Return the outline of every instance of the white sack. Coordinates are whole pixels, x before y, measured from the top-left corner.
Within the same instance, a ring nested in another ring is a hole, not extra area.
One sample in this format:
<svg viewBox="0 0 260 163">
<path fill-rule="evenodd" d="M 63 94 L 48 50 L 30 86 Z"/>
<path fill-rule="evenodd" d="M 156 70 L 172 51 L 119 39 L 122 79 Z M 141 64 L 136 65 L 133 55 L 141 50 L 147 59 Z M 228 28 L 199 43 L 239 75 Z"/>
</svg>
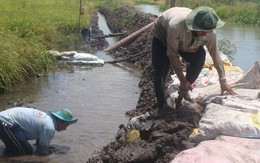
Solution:
<svg viewBox="0 0 260 163">
<path fill-rule="evenodd" d="M 244 75 L 241 79 L 234 83 L 232 85 L 233 88 L 239 88 L 256 89 L 260 89 L 260 67 L 259 62 L 255 62 L 251 69 Z"/>
<path fill-rule="evenodd" d="M 87 53 L 76 53 L 73 57 L 74 60 L 78 60 L 91 61 L 97 61 L 98 59 L 98 57 L 94 55 Z"/>
<path fill-rule="evenodd" d="M 190 137 L 190 141 L 195 143 L 199 143 L 202 141 L 215 139 L 217 136 L 222 135 L 238 137 L 251 138 L 260 138 L 260 110 L 256 107 L 252 110 L 253 109 L 242 108 L 244 109 L 219 105 L 214 103 L 207 104 L 207 106 L 204 114 L 199 122 L 199 128 L 194 130 Z"/>
<path fill-rule="evenodd" d="M 73 53 L 73 55 L 64 55 L 62 56 L 62 60 L 67 62 L 68 63 L 75 65 L 97 65 L 102 66 L 104 64 L 104 60 L 100 59 L 96 56 L 92 54 L 86 53 L 79 53 L 75 52 L 77 53 Z"/>
<path fill-rule="evenodd" d="M 240 138 L 224 136 L 220 136 L 215 140 L 203 141 L 205 142 L 200 143 L 197 147 L 185 150 L 178 154 L 171 162 L 172 163 L 259 163 L 260 161 L 260 139 L 254 139 Z"/>
</svg>

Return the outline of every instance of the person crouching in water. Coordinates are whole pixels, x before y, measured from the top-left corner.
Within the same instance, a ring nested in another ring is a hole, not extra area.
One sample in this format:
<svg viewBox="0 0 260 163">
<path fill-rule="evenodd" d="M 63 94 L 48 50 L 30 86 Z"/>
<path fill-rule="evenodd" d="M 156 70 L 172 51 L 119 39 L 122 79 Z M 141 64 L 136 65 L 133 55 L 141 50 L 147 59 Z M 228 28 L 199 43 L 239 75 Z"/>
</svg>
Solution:
<svg viewBox="0 0 260 163">
<path fill-rule="evenodd" d="M 5 153 L 8 155 L 31 155 L 34 153 L 33 149 L 28 140 L 36 140 L 36 144 L 37 148 L 34 154 L 41 155 L 46 155 L 50 154 L 49 149 L 50 143 L 55 134 L 55 130 L 59 132 L 65 130 L 70 125 L 77 122 L 78 119 L 74 119 L 70 110 L 63 108 L 59 111 L 55 113 L 50 111 L 46 113 L 42 111 L 36 109 L 23 107 L 15 107 L 0 112 L 0 138 L 6 146 Z"/>
</svg>

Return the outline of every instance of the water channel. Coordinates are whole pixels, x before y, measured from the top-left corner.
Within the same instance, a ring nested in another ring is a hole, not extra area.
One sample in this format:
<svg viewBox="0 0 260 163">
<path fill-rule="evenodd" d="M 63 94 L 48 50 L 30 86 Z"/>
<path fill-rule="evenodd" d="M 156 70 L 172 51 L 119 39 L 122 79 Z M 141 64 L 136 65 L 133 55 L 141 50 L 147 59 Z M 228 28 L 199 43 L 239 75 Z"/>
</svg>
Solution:
<svg viewBox="0 0 260 163">
<path fill-rule="evenodd" d="M 11 107 L 10 103 L 22 98 L 26 104 L 31 101 L 33 106 L 43 111 L 54 110 L 64 107 L 71 109 L 75 116 L 79 119 L 78 123 L 68 127 L 66 131 L 56 133 L 51 145 L 55 148 L 54 153 L 49 156 L 43 157 L 32 156 L 23 157 L 5 158 L 1 157 L 4 147 L 0 140 L 0 162 L 48 162 L 55 163 L 62 162 L 66 163 L 85 162 L 96 148 L 105 145 L 113 140 L 119 124 L 125 124 L 129 118 L 125 117 L 125 112 L 135 108 L 139 95 L 138 85 L 139 81 L 139 74 L 134 70 L 125 67 L 121 65 L 114 65 L 106 64 L 102 67 L 74 66 L 67 67 L 54 72 L 50 72 L 47 76 L 29 81 L 23 85 L 18 87 L 7 93 L 0 96 L 0 110 Z M 227 23 L 224 27 L 218 30 L 218 39 L 228 39 L 236 45 L 237 49 L 237 53 L 232 63 L 246 71 L 251 67 L 256 60 L 260 60 L 260 31 L 259 26 L 254 26 L 231 24 Z M 151 12 L 156 15 L 160 14 L 157 6 L 145 5 L 136 7 L 137 9 L 146 12 Z M 106 21 L 103 16 L 99 14 L 99 25 L 101 30 L 106 34 L 111 33 L 106 24 Z M 94 53 L 100 58 L 106 60 L 112 59 L 101 51 Z M 110 45 L 117 41 L 110 37 L 107 41 Z"/>
</svg>

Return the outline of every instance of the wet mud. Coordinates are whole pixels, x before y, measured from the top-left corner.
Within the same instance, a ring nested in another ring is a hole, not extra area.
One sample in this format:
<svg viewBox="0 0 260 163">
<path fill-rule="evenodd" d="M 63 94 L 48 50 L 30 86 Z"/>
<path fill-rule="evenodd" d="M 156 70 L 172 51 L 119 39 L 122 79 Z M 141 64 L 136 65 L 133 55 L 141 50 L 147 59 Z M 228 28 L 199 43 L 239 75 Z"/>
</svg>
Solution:
<svg viewBox="0 0 260 163">
<path fill-rule="evenodd" d="M 146 115 L 142 122 L 139 123 L 143 124 L 139 130 L 134 130 L 128 126 L 130 124 L 118 124 L 119 127 L 117 135 L 114 140 L 103 147 L 94 151 L 93 152 L 92 157 L 87 160 L 87 163 L 103 163 L 129 162 L 134 163 L 141 162 L 143 163 L 148 162 L 150 163 L 169 162 L 181 151 L 195 146 L 188 142 L 187 139 L 197 125 L 203 111 L 203 107 L 196 103 L 192 103 L 184 102 L 182 107 L 179 109 L 173 109 L 169 108 L 159 112 L 158 113 L 152 78 L 153 70 L 151 63 L 151 29 L 148 29 L 137 38 L 129 44 L 107 53 L 117 60 L 124 58 L 131 58 L 126 61 L 135 66 L 142 74 L 139 86 L 141 90 L 140 96 L 136 107 L 125 113 L 130 119 L 137 116 Z M 116 9 L 118 10 L 111 12 L 105 8 L 101 8 L 100 12 L 106 17 L 108 25 L 114 33 L 126 31 L 128 35 L 147 25 L 156 19 L 156 15 L 147 14 L 137 11 L 133 8 L 125 7 Z M 124 21 L 128 14 L 133 15 L 134 13 L 134 18 L 128 21 L 124 27 L 119 28 L 118 24 L 120 21 Z M 104 48 L 104 46 L 93 43 L 93 45 L 100 49 Z M 96 18 L 94 15 L 92 25 L 96 27 Z M 169 77 L 166 83 L 171 82 Z M 173 75 L 173 72 L 168 73 Z"/>
</svg>

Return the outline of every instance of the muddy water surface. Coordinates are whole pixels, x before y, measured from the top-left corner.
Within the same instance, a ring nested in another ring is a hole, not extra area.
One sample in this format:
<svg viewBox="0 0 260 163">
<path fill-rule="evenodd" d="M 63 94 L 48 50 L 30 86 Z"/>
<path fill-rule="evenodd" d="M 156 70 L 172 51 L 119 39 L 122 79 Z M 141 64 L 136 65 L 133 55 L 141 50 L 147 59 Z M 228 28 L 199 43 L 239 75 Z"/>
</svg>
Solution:
<svg viewBox="0 0 260 163">
<path fill-rule="evenodd" d="M 127 119 L 124 114 L 127 111 L 133 109 L 136 105 L 138 97 L 138 86 L 139 78 L 136 73 L 127 71 L 122 68 L 111 65 L 105 65 L 102 67 L 72 67 L 56 72 L 49 73 L 49 75 L 37 80 L 33 80 L 18 88 L 0 97 L 1 103 L 1 110 L 9 107 L 6 103 L 15 101 L 17 99 L 22 98 L 26 104 L 27 102 L 34 101 L 32 105 L 43 111 L 56 110 L 62 107 L 69 108 L 79 120 L 78 123 L 72 125 L 67 128 L 67 130 L 56 134 L 52 142 L 55 148 L 55 153 L 51 155 L 50 162 L 84 162 L 90 155 L 96 147 L 106 144 L 113 139 L 115 134 L 118 129 L 117 126 L 121 123 L 126 123 Z M 37 159 L 41 160 L 43 158 L 33 157 L 29 157 L 27 159 Z M 0 149 L 3 149 L 3 145 L 1 142 Z M 0 159 L 0 163 L 4 161 L 4 159 Z"/>
</svg>

